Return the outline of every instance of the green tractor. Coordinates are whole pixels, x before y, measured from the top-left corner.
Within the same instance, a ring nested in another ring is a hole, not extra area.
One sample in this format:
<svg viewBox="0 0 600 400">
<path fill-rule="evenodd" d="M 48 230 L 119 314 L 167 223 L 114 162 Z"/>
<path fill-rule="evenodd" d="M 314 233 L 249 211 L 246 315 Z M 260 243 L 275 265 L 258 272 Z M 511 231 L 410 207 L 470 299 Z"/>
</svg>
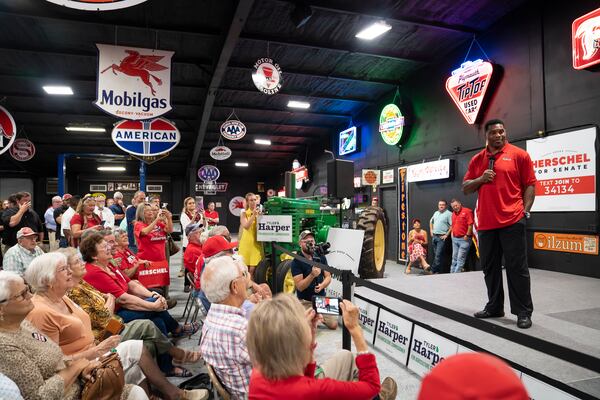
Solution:
<svg viewBox="0 0 600 400">
<path fill-rule="evenodd" d="M 264 205 L 265 212 L 269 215 L 292 215 L 292 243 L 277 243 L 291 252 L 300 252 L 300 247 L 298 241 L 299 233 L 305 230 L 311 230 L 315 235 L 316 243 L 326 242 L 329 228 L 341 226 L 336 209 L 321 208 L 323 202 L 321 197 L 299 198 L 272 197 Z M 385 217 L 382 209 L 377 207 L 368 207 L 360 215 L 356 227 L 365 231 L 359 268 L 359 273 L 362 278 L 383 278 L 385 263 Z M 265 251 L 265 257 L 257 267 L 254 278 L 257 283 L 266 283 L 272 286 L 272 276 L 271 257 L 275 257 L 276 263 L 276 288 L 271 287 L 274 293 L 279 292 L 292 293 L 296 290 L 291 271 L 291 257 L 277 249 L 273 255 L 269 243 L 264 243 Z"/>
</svg>

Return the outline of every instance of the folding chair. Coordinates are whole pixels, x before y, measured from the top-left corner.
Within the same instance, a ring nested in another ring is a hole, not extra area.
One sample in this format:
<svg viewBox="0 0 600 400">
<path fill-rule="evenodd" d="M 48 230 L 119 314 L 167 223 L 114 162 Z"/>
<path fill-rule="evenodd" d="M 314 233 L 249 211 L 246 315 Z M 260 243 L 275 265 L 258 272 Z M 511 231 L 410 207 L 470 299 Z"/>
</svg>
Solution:
<svg viewBox="0 0 600 400">
<path fill-rule="evenodd" d="M 192 300 L 193 302 L 193 294 L 194 290 L 192 288 L 189 293 L 183 313 L 181 319 L 185 318 L 187 323 L 187 320 L 189 316 L 189 315 L 186 317 L 186 313 L 191 313 L 191 306 L 193 305 Z M 188 280 L 188 282 L 194 282 L 194 277 L 191 273 L 186 271 L 186 276 Z M 188 307 L 189 305 L 189 309 L 188 311 Z"/>
<path fill-rule="evenodd" d="M 222 385 L 212 366 L 206 363 L 207 370 L 213 387 L 213 395 L 215 399 L 219 397 L 224 400 L 230 400 L 230 395 L 226 389 Z"/>
</svg>

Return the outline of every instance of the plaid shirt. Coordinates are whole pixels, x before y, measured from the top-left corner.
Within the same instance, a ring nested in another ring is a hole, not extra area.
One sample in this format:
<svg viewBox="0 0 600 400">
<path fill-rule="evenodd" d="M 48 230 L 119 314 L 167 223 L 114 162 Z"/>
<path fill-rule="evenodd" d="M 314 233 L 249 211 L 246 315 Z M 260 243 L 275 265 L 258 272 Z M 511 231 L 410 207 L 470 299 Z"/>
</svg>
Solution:
<svg viewBox="0 0 600 400">
<path fill-rule="evenodd" d="M 223 384 L 231 394 L 233 399 L 244 399 L 248 398 L 250 376 L 252 367 L 246 343 L 247 321 L 243 310 L 235 307 L 213 303 L 204 322 L 200 350 L 205 361 L 212 366 Z"/>
<path fill-rule="evenodd" d="M 33 251 L 30 251 L 18 244 L 13 246 L 7 250 L 4 256 L 3 269 L 7 271 L 12 271 L 22 276 L 33 259 L 40 255 L 44 254 L 43 250 L 37 245 Z"/>
</svg>

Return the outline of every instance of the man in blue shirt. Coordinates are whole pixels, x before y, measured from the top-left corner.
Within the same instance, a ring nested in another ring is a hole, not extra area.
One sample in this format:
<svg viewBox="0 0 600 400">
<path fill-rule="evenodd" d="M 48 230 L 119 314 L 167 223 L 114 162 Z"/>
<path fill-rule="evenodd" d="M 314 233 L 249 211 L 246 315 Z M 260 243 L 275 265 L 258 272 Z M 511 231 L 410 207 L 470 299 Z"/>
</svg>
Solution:
<svg viewBox="0 0 600 400">
<path fill-rule="evenodd" d="M 442 263 L 444 244 L 451 231 L 452 221 L 452 213 L 447 208 L 447 201 L 442 199 L 438 203 L 438 210 L 435 212 L 430 220 L 430 230 L 432 237 L 432 243 L 434 254 L 434 260 L 431 266 L 432 273 L 437 274 L 442 272 Z"/>
<path fill-rule="evenodd" d="M 301 302 L 306 309 L 312 308 L 312 297 L 315 295 L 326 296 L 325 289 L 331 282 L 331 274 L 316 267 L 293 258 L 291 265 L 291 273 L 293 277 L 296 289 L 296 293 Z M 301 250 L 302 256 L 309 260 L 327 265 L 326 257 L 315 255 L 313 250 L 315 243 L 314 235 L 310 230 L 304 230 L 299 237 L 299 243 Z M 323 315 L 324 319 L 324 323 L 328 328 L 333 330 L 337 328 L 338 322 L 338 318 L 331 315 Z"/>
<path fill-rule="evenodd" d="M 132 205 L 128 207 L 125 213 L 126 217 L 127 225 L 127 231 L 129 243 L 129 249 L 136 255 L 138 250 L 134 234 L 134 229 L 135 217 L 137 209 L 137 205 L 145 201 L 145 193 L 142 191 L 137 191 L 134 195 L 132 201 Z"/>
<path fill-rule="evenodd" d="M 54 251 L 58 249 L 58 242 L 56 238 L 57 223 L 54 218 L 54 211 L 58 208 L 62 206 L 62 198 L 59 196 L 54 196 L 52 199 L 52 203 L 50 207 L 46 211 L 44 215 L 45 226 L 48 233 L 49 245 L 49 250 Z"/>
<path fill-rule="evenodd" d="M 123 201 L 123 193 L 116 191 L 113 196 L 114 203 L 108 207 L 114 215 L 114 223 L 115 227 L 119 227 L 122 221 L 125 216 L 125 209 Z"/>
</svg>

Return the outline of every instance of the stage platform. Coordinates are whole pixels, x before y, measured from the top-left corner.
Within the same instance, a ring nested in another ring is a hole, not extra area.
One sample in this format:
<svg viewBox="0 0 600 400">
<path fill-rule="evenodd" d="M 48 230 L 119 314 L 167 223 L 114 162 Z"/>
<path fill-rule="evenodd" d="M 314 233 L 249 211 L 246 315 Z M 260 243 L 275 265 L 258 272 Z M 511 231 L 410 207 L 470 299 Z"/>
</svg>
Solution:
<svg viewBox="0 0 600 400">
<path fill-rule="evenodd" d="M 511 315 L 505 278 L 505 311 L 507 315 L 503 318 L 488 320 L 494 323 L 600 358 L 600 280 L 592 278 L 535 269 L 531 269 L 532 295 L 534 304 L 533 325 L 529 330 L 521 330 L 516 327 L 516 316 Z M 600 398 L 600 374 L 587 370 L 445 318 L 394 299 L 364 287 L 357 287 L 355 293 L 407 317 L 423 323 L 478 346 L 530 369 L 596 397 Z M 482 271 L 437 275 L 419 275 L 420 269 L 414 269 L 412 274 L 404 275 L 404 266 L 387 261 L 385 278 L 374 280 L 378 284 L 469 315 L 483 308 L 487 300 Z"/>
</svg>

